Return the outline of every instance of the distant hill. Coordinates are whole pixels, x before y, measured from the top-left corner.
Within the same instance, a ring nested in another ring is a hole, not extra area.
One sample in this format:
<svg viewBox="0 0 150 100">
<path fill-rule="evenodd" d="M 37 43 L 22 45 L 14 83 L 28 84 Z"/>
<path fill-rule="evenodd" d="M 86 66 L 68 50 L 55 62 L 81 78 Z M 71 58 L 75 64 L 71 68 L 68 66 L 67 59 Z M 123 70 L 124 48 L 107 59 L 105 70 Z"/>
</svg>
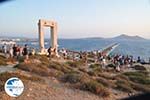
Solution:
<svg viewBox="0 0 150 100">
<path fill-rule="evenodd" d="M 103 40 L 101 39 L 110 40 L 135 40 L 133 41 L 137 40 L 141 40 L 139 41 L 144 40 L 148 40 L 139 36 L 130 36 L 123 34 L 115 37 L 109 38 L 98 37 L 94 37 L 80 38 L 81 39 L 90 39 Z"/>
<path fill-rule="evenodd" d="M 99 40 L 148 40 L 139 36 L 130 36 L 123 34 L 121 35 L 114 37 L 110 38 L 98 37 L 91 37 L 77 38 L 58 38 L 61 39 L 86 39 Z M 13 36 L 15 37 L 11 36 L 12 37 L 8 36 L 0 36 L 0 39 L 15 39 L 28 40 L 38 40 L 38 38 L 26 37 L 17 37 Z M 44 38 L 47 40 L 49 40 L 49 38 Z"/>
<path fill-rule="evenodd" d="M 146 39 L 139 36 L 130 36 L 123 34 L 116 37 L 110 39 L 117 40 L 146 40 Z"/>
<path fill-rule="evenodd" d="M 89 37 L 85 38 L 82 39 L 104 39 L 106 38 L 98 37 Z"/>
</svg>

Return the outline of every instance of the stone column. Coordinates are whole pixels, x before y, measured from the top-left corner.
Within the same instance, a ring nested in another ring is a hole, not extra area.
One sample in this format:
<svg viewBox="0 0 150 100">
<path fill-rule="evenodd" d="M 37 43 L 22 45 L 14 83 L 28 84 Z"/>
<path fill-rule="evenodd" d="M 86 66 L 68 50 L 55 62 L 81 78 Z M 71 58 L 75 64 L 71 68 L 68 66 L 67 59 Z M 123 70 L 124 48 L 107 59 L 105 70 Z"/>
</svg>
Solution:
<svg viewBox="0 0 150 100">
<path fill-rule="evenodd" d="M 50 32 L 51 36 L 51 47 L 54 48 L 54 27 L 51 27 L 51 34 Z"/>
<path fill-rule="evenodd" d="M 55 54 L 56 55 L 58 55 L 57 50 L 58 47 L 57 42 L 57 23 L 55 22 L 53 22 L 53 26 L 51 28 L 51 45 L 53 49 L 55 49 L 54 55 Z"/>
<path fill-rule="evenodd" d="M 39 30 L 39 45 L 40 47 L 39 48 L 41 53 L 43 53 L 44 49 L 45 49 L 44 44 L 44 38 L 43 27 L 40 19 L 38 24 Z"/>
<path fill-rule="evenodd" d="M 54 34 L 54 46 L 56 50 L 55 54 L 58 55 L 58 51 L 57 53 L 58 47 L 58 37 L 57 33 L 58 29 L 56 21 L 55 23 Z"/>
</svg>

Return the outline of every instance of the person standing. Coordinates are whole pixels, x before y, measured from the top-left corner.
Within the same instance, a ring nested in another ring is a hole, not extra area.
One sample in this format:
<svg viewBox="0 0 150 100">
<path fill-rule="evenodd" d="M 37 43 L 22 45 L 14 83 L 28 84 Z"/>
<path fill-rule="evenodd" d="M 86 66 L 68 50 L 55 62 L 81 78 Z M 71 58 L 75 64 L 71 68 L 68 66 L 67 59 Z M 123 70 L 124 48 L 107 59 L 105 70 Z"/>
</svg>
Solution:
<svg viewBox="0 0 150 100">
<path fill-rule="evenodd" d="M 28 52 L 27 45 L 26 43 L 23 49 L 23 55 L 25 58 L 25 62 L 28 61 L 29 57 L 28 56 Z"/>
<path fill-rule="evenodd" d="M 64 59 L 68 58 L 67 57 L 67 53 L 66 49 L 63 48 L 62 51 Z"/>
<path fill-rule="evenodd" d="M 120 72 L 120 63 L 121 62 L 117 61 L 116 66 L 116 71 Z"/>
<path fill-rule="evenodd" d="M 19 59 L 20 54 L 19 56 L 20 50 L 20 46 L 18 44 L 16 52 L 17 56 L 17 59 Z"/>
<path fill-rule="evenodd" d="M 9 57 L 12 58 L 13 58 L 13 49 L 12 44 L 9 48 Z"/>
<path fill-rule="evenodd" d="M 53 48 L 49 47 L 48 52 L 48 56 L 51 57 L 51 52 L 52 50 L 51 49 Z"/>
<path fill-rule="evenodd" d="M 103 57 L 102 62 L 102 68 L 105 69 L 106 65 L 106 61 L 105 57 Z"/>
<path fill-rule="evenodd" d="M 138 58 L 137 63 L 140 63 L 141 61 L 141 59 L 139 55 Z"/>
<path fill-rule="evenodd" d="M 19 54 L 20 57 L 24 56 L 23 55 L 23 47 L 20 47 Z"/>
<path fill-rule="evenodd" d="M 5 56 L 7 53 L 7 46 L 8 45 L 4 44 L 3 49 Z"/>
<path fill-rule="evenodd" d="M 17 48 L 15 44 L 13 46 L 13 57 L 16 58 L 17 54 Z"/>
</svg>

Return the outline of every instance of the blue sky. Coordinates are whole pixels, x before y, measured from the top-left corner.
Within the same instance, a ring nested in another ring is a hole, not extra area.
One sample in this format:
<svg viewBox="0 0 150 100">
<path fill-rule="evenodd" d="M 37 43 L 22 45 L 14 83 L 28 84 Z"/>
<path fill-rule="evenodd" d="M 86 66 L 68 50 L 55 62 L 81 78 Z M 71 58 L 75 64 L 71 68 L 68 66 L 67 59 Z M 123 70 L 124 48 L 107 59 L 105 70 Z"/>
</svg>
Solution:
<svg viewBox="0 0 150 100">
<path fill-rule="evenodd" d="M 92 37 L 111 37 L 116 36 L 120 34 L 134 35 L 138 35 L 146 38 L 150 38 L 150 0 L 12 0 L 12 1 L 0 4 L 0 35 L 5 36 L 18 36 L 33 37 L 37 37 L 38 35 L 38 30 L 37 23 L 39 19 L 41 19 L 54 20 L 58 22 L 59 26 L 59 32 L 58 34 L 60 38 L 69 38 Z M 45 30 L 45 36 L 49 36 L 48 29 L 47 27 Z"/>
</svg>

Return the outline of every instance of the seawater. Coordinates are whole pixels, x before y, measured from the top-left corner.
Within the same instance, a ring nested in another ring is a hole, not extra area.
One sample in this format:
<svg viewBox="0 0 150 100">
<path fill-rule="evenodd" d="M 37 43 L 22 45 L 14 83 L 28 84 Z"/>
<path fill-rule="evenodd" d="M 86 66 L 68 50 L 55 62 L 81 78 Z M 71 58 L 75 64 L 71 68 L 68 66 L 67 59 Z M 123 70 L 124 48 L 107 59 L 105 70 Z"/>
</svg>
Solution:
<svg viewBox="0 0 150 100">
<path fill-rule="evenodd" d="M 66 48 L 72 50 L 81 51 L 85 51 L 100 50 L 114 43 L 119 43 L 119 46 L 111 53 L 114 54 L 131 55 L 133 55 L 135 59 L 136 58 L 139 56 L 144 59 L 149 59 L 150 55 L 150 40 L 142 40 L 141 41 L 135 40 L 137 41 L 131 40 L 120 40 L 98 39 L 60 39 L 58 40 L 59 48 Z M 17 43 L 21 45 L 28 44 L 29 47 L 33 47 L 37 49 L 39 47 L 37 39 L 36 41 L 32 42 L 34 41 L 23 42 L 21 41 Z M 45 46 L 47 49 L 50 45 L 50 40 L 46 39 L 45 42 Z"/>
</svg>

